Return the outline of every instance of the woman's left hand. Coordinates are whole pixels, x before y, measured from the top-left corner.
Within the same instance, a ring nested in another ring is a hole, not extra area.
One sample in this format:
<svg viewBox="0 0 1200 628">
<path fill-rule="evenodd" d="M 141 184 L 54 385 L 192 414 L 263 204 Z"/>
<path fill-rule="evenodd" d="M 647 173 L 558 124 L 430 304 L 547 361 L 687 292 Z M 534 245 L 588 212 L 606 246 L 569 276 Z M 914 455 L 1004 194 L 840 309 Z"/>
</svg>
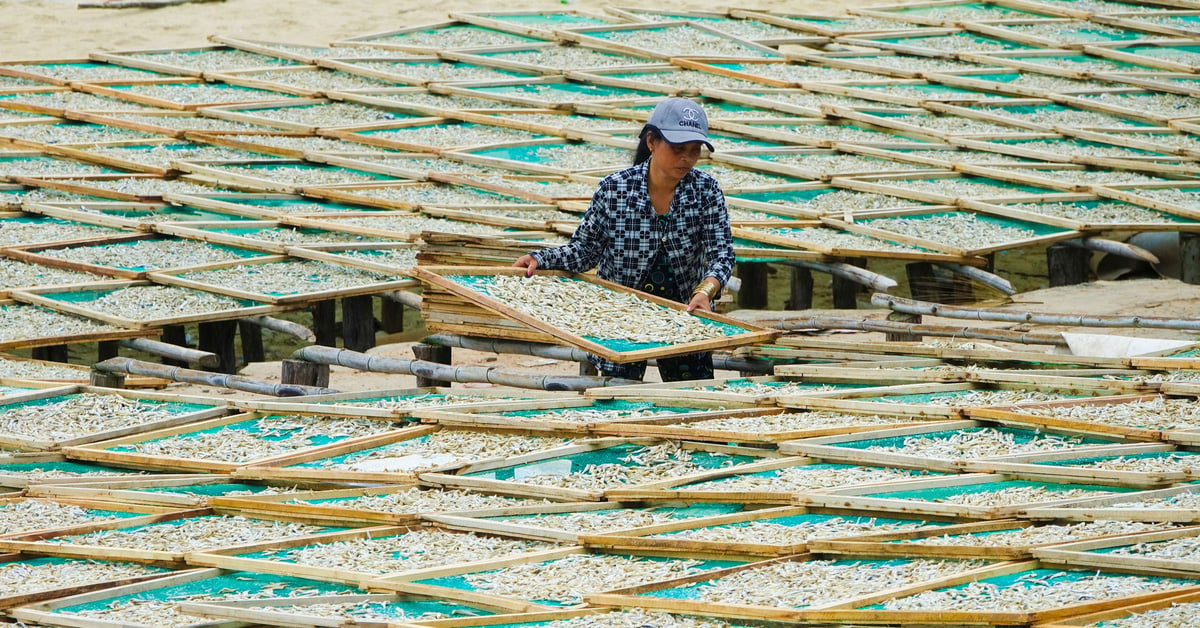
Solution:
<svg viewBox="0 0 1200 628">
<path fill-rule="evenodd" d="M 697 293 L 692 295 L 691 299 L 688 304 L 686 312 L 690 312 L 697 310 L 712 312 L 712 304 L 709 298 L 704 293 Z"/>
</svg>

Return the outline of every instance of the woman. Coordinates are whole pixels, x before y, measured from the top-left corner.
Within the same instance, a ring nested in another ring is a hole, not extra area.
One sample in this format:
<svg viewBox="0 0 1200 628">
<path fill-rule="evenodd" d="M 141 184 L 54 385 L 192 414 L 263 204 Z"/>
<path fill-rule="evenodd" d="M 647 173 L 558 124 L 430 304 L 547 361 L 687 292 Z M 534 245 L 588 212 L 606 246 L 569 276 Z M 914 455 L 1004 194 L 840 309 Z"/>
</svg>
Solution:
<svg viewBox="0 0 1200 628">
<path fill-rule="evenodd" d="M 596 266 L 601 278 L 687 304 L 687 311 L 712 311 L 712 303 L 730 277 L 735 259 L 723 192 L 715 178 L 694 168 L 703 147 L 714 150 L 707 136 L 707 117 L 699 105 L 685 98 L 670 98 L 658 103 L 640 134 L 633 166 L 603 178 L 577 230 L 565 246 L 531 252 L 518 259 L 513 266 L 525 268 L 530 276 L 539 268 L 584 272 Z M 710 352 L 657 360 L 663 381 L 711 378 L 713 369 Z M 641 380 L 647 363 L 616 364 L 592 355 L 591 361 L 604 375 Z"/>
</svg>

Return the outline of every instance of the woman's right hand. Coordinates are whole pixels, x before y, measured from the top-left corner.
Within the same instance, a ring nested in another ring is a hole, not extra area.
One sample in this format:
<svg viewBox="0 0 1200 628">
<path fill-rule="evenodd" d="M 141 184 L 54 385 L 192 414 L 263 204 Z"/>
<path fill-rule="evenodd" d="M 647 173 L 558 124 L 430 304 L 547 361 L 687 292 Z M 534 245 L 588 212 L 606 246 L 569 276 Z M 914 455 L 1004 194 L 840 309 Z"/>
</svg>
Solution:
<svg viewBox="0 0 1200 628">
<path fill-rule="evenodd" d="M 522 268 L 526 268 L 526 277 L 533 276 L 539 265 L 536 258 L 529 254 L 525 254 L 519 258 L 514 262 L 513 267 Z"/>
</svg>

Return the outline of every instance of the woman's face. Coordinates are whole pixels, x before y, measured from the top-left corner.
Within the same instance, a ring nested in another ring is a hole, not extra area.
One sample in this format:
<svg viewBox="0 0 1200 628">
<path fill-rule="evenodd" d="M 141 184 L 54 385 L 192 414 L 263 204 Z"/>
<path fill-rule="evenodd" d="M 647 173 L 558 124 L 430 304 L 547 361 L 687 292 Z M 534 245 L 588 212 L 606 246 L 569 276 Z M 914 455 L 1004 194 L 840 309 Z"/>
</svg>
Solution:
<svg viewBox="0 0 1200 628">
<path fill-rule="evenodd" d="M 647 145 L 651 152 L 651 167 L 669 180 L 677 181 L 683 178 L 695 165 L 702 155 L 703 143 L 696 141 L 674 144 L 660 138 L 652 137 L 647 140 Z"/>
</svg>

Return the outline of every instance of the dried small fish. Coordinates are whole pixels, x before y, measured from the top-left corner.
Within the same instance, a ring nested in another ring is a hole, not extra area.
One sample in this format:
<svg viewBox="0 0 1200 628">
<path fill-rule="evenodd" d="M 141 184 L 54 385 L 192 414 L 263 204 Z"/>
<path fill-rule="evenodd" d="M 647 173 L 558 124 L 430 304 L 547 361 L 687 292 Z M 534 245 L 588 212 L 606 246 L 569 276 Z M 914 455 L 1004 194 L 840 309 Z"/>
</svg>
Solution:
<svg viewBox="0 0 1200 628">
<path fill-rule="evenodd" d="M 1163 529 L 1162 524 L 1102 520 L 1070 524 L 1052 525 L 1042 525 L 1016 529 L 974 534 L 960 534 L 902 540 L 902 543 L 918 545 L 992 547 L 1014 547 L 1053 544 L 1077 541 L 1100 537 L 1144 532 Z"/>
<path fill-rule="evenodd" d="M 1170 578 L 1153 578 L 1096 573 L 1077 578 L 1065 577 L 1074 574 L 1067 572 L 1044 574 L 1040 570 L 1021 576 L 1010 586 L 1002 586 L 988 582 L 972 582 L 957 588 L 928 591 L 884 602 L 884 608 L 889 610 L 926 611 L 999 611 L 1008 612 L 1042 610 L 1078 604 L 1082 601 L 1096 601 L 1171 589 L 1188 585 L 1189 581 Z"/>
<path fill-rule="evenodd" d="M 972 428 L 956 431 L 948 435 L 939 434 L 906 436 L 898 445 L 870 445 L 864 450 L 935 458 L 968 460 L 986 457 L 1060 450 L 1078 447 L 1086 444 L 1082 437 L 1066 436 L 1036 432 L 1027 437 L 1013 432 L 994 428 Z"/>
<path fill-rule="evenodd" d="M 154 320 L 175 317 L 183 313 L 215 312 L 240 309 L 245 307 L 242 302 L 232 298 L 173 286 L 132 286 L 115 290 L 89 301 L 81 301 L 79 305 L 109 314 L 140 321 Z"/>
<path fill-rule="evenodd" d="M 563 604 L 580 604 L 584 595 L 703 573 L 702 561 L 681 559 L 659 559 L 598 554 L 583 554 L 540 563 L 524 563 L 496 570 L 465 574 L 464 579 L 475 589 L 493 595 L 533 601 L 551 601 Z"/>
<path fill-rule="evenodd" d="M 702 600 L 730 604 L 798 608 L 833 602 L 936 579 L 984 566 L 986 562 L 974 560 L 844 561 L 815 560 L 811 561 L 788 561 L 742 570 L 701 585 L 697 597 Z"/>
<path fill-rule="evenodd" d="M 500 275 L 485 287 L 486 293 L 507 305 L 574 334 L 602 339 L 621 339 L 633 342 L 655 342 L 676 344 L 723 337 L 727 334 L 719 327 L 707 323 L 705 319 L 647 301 L 631 294 L 617 292 L 588 282 L 566 278 L 541 276 L 527 277 Z"/>
<path fill-rule="evenodd" d="M 115 394 L 81 393 L 68 396 L 62 400 L 0 406 L 0 410 L 7 407 L 0 415 L 0 432 L 41 439 L 68 439 L 138 425 L 142 425 L 174 416 L 178 413 L 172 410 L 165 404 L 131 399 Z"/>
<path fill-rule="evenodd" d="M 647 538 L 678 539 L 727 543 L 755 543 L 775 545 L 794 545 L 817 539 L 839 538 L 867 534 L 912 530 L 927 525 L 923 520 L 910 523 L 893 523 L 879 521 L 873 518 L 853 518 L 833 517 L 825 520 L 792 522 L 785 525 L 768 521 L 751 521 L 743 523 L 705 527 L 651 535 Z"/>
<path fill-rule="evenodd" d="M 180 553 L 290 538 L 325 531 L 323 527 L 296 523 L 220 515 L 197 517 L 185 520 L 146 525 L 126 530 L 118 529 L 44 539 L 46 543 L 122 548 Z"/>
<path fill-rule="evenodd" d="M 531 551 L 548 549 L 554 546 L 540 541 L 513 540 L 467 533 L 456 533 L 435 529 L 420 529 L 393 536 L 311 544 L 295 548 L 269 551 L 264 554 L 264 558 L 288 561 L 303 565 L 316 565 L 326 568 L 343 569 L 359 573 L 380 574 L 414 570 L 463 562 L 503 558 Z"/>
</svg>

